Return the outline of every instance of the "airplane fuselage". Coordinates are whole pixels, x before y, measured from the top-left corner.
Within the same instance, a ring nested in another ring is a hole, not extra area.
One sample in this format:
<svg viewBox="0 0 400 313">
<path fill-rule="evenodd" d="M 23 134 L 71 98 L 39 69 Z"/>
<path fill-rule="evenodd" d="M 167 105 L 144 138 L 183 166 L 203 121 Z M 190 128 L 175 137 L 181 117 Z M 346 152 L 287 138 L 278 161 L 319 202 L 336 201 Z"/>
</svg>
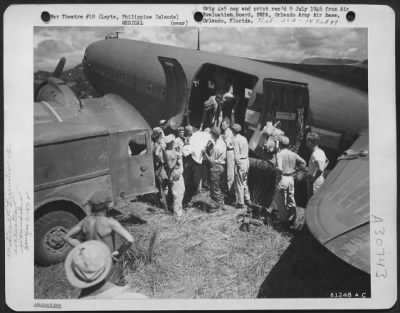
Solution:
<svg viewBox="0 0 400 313">
<path fill-rule="evenodd" d="M 242 58 L 194 50 L 124 39 L 100 40 L 90 45 L 86 50 L 83 62 L 86 76 L 96 89 L 104 93 L 115 93 L 121 95 L 135 106 L 152 127 L 157 125 L 158 121 L 162 119 L 170 119 L 170 124 L 176 127 L 184 123 L 188 123 L 192 109 L 189 107 L 190 97 L 193 92 L 193 85 L 202 71 L 208 67 L 213 67 L 214 72 L 243 74 L 247 81 L 251 77 L 255 83 L 245 109 L 245 123 L 248 129 L 254 129 L 257 125 L 258 120 L 265 104 L 265 90 L 264 81 L 270 79 L 307 84 L 309 103 L 306 125 L 316 127 L 328 132 L 332 132 L 342 135 L 339 149 L 347 148 L 355 139 L 360 131 L 368 128 L 368 100 L 366 92 L 289 69 Z M 215 89 L 221 88 L 217 85 Z"/>
</svg>

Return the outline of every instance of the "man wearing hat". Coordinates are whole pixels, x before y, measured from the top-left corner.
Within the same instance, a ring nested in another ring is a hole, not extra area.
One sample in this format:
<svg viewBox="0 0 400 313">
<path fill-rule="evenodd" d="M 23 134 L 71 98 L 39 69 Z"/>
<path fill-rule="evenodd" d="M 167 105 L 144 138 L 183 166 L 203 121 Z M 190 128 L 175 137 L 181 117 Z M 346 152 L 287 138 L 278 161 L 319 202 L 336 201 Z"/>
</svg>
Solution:
<svg viewBox="0 0 400 313">
<path fill-rule="evenodd" d="M 156 186 L 158 190 L 159 196 L 159 200 L 162 207 L 166 210 L 167 206 L 166 196 L 165 195 L 168 189 L 168 178 L 165 171 L 164 164 L 165 163 L 164 158 L 164 151 L 166 146 L 164 137 L 162 129 L 159 127 L 155 127 L 151 136 L 153 143 L 152 147 L 154 168 Z"/>
<path fill-rule="evenodd" d="M 179 127 L 176 132 L 177 135 L 175 141 L 175 148 L 180 155 L 182 155 L 184 144 L 185 146 L 185 132 L 184 127 Z"/>
<path fill-rule="evenodd" d="M 92 240 L 102 241 L 117 260 L 130 248 L 134 241 L 132 236 L 118 221 L 111 217 L 106 217 L 112 200 L 106 191 L 99 190 L 92 195 L 88 203 L 91 207 L 91 214 L 83 219 L 65 235 L 64 240 L 69 244 L 74 247 L 80 244 L 80 241 L 74 238 L 72 238 L 80 233 L 84 235 L 85 241 Z M 123 284 L 124 280 L 121 267 L 117 263 L 115 259 L 109 279 L 118 284 Z M 116 251 L 115 238 L 115 234 L 119 235 L 125 240 L 122 246 Z"/>
<path fill-rule="evenodd" d="M 186 145 L 190 144 L 190 138 L 192 137 L 193 133 L 193 127 L 191 125 L 187 125 L 186 127 L 185 125 L 184 132 L 184 137 L 185 139 L 184 144 Z"/>
<path fill-rule="evenodd" d="M 195 163 L 192 157 L 192 150 L 190 145 L 191 141 L 191 138 L 193 134 L 193 127 L 189 125 L 184 127 L 183 146 L 182 152 L 183 170 L 183 176 L 185 188 L 185 191 L 183 203 L 184 207 L 188 203 L 189 203 L 191 198 L 195 191 L 194 185 L 194 169 Z"/>
<path fill-rule="evenodd" d="M 249 161 L 248 154 L 249 148 L 248 143 L 246 138 L 240 134 L 242 127 L 236 123 L 232 125 L 232 130 L 234 138 L 233 143 L 234 149 L 235 167 L 234 184 L 235 188 L 236 204 L 238 209 L 245 208 L 245 204 L 249 204 L 251 203 L 248 185 L 247 181 L 249 168 Z"/>
<path fill-rule="evenodd" d="M 230 127 L 231 123 L 229 117 L 224 117 L 221 126 L 221 136 L 225 143 L 227 147 L 226 168 L 226 185 L 228 198 L 232 195 L 233 191 L 234 177 L 234 166 L 235 168 L 234 152 L 233 141 L 234 139 L 232 131 Z"/>
<path fill-rule="evenodd" d="M 168 127 L 168 121 L 163 119 L 159 121 L 159 129 L 160 127 L 163 133 L 163 135 L 167 135 Z"/>
<path fill-rule="evenodd" d="M 318 190 L 324 181 L 324 177 L 323 175 L 324 171 L 328 165 L 329 161 L 325 153 L 319 146 L 320 137 L 317 133 L 311 132 L 306 135 L 306 146 L 310 149 L 312 153 L 309 162 L 307 177 L 307 193 L 309 198 Z"/>
<path fill-rule="evenodd" d="M 293 223 L 296 216 L 296 204 L 294 196 L 294 180 L 293 175 L 295 174 L 297 167 L 304 168 L 306 167 L 306 162 L 296 153 L 288 149 L 289 145 L 289 138 L 285 136 L 280 136 L 280 150 L 277 154 L 277 168 L 281 176 L 277 186 L 278 191 L 282 194 L 286 207 L 289 212 L 289 221 Z"/>
<path fill-rule="evenodd" d="M 144 294 L 136 293 L 128 286 L 118 286 L 111 282 L 107 278 L 112 268 L 112 256 L 109 249 L 103 242 L 95 240 L 89 240 L 74 247 L 67 256 L 64 265 L 67 281 L 73 286 L 82 290 L 78 298 L 85 299 L 148 299 Z"/>
<path fill-rule="evenodd" d="M 222 177 L 224 173 L 224 169 L 226 162 L 226 144 L 220 136 L 220 129 L 214 126 L 210 132 L 212 139 L 213 145 L 209 153 L 207 153 L 207 148 L 202 151 L 204 158 L 209 162 L 210 166 L 210 194 L 211 198 L 217 203 L 217 209 L 224 209 L 224 196 L 221 190 L 222 181 Z"/>
<path fill-rule="evenodd" d="M 164 153 L 165 163 L 165 169 L 167 174 L 169 186 L 169 191 L 171 200 L 171 208 L 175 215 L 179 217 L 183 216 L 182 208 L 182 204 L 185 191 L 185 186 L 182 174 L 183 174 L 183 167 L 181 155 L 176 151 L 175 146 L 175 136 L 171 134 L 165 137 L 166 149 Z"/>
<path fill-rule="evenodd" d="M 202 131 L 204 127 L 210 127 L 215 126 L 219 127 L 222 119 L 222 113 L 221 109 L 222 101 L 222 96 L 220 91 L 216 95 L 212 96 L 207 100 L 204 103 L 203 113 L 201 122 L 200 126 L 200 130 Z"/>
</svg>

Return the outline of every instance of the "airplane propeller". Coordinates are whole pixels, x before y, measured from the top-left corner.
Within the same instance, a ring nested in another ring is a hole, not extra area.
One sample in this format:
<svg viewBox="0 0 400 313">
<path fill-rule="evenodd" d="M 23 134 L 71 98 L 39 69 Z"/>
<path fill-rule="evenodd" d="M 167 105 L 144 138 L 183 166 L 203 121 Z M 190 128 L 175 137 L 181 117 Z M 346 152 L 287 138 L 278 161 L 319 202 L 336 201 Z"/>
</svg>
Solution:
<svg viewBox="0 0 400 313">
<path fill-rule="evenodd" d="M 61 57 L 52 75 L 53 76 L 59 78 L 61 75 L 63 71 L 66 61 L 65 57 Z"/>
</svg>

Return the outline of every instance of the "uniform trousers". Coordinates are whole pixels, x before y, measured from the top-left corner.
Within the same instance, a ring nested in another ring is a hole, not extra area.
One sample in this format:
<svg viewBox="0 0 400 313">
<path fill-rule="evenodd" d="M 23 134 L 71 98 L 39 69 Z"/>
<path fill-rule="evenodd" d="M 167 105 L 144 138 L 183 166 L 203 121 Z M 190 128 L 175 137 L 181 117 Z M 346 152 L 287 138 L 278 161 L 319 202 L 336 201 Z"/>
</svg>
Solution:
<svg viewBox="0 0 400 313">
<path fill-rule="evenodd" d="M 286 208 L 289 212 L 289 218 L 292 217 L 291 219 L 295 218 L 296 212 L 296 204 L 294 194 L 294 180 L 293 176 L 290 176 L 282 175 L 280 180 L 277 186 L 278 191 L 280 192 L 284 200 L 285 206 Z"/>
<path fill-rule="evenodd" d="M 211 199 L 215 201 L 219 206 L 223 206 L 224 204 L 224 196 L 221 189 L 222 182 L 222 178 L 224 173 L 224 165 L 219 164 L 217 163 L 213 163 L 210 168 L 210 193 Z"/>
<path fill-rule="evenodd" d="M 171 180 L 169 182 L 169 187 L 171 198 L 171 208 L 176 215 L 178 216 L 182 216 L 183 212 L 182 211 L 182 204 L 185 191 L 185 187 L 184 180 L 182 175 L 180 175 L 179 179 L 175 181 Z"/>
<path fill-rule="evenodd" d="M 247 179 L 248 179 L 249 164 L 249 160 L 250 159 L 247 158 L 239 160 L 239 163 L 235 166 L 235 170 L 234 181 L 236 201 L 237 205 L 244 205 L 245 200 L 246 201 L 250 201 L 250 197 Z"/>
</svg>

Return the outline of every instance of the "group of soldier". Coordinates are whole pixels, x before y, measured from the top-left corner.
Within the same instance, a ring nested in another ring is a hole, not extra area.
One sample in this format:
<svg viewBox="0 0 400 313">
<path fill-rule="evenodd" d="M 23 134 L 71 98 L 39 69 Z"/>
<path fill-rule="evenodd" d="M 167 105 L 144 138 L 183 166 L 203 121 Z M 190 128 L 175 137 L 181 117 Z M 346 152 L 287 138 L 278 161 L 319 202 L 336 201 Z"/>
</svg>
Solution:
<svg viewBox="0 0 400 313">
<path fill-rule="evenodd" d="M 183 206 L 189 203 L 193 196 L 199 194 L 203 191 L 209 189 L 211 198 L 215 204 L 210 211 L 214 211 L 225 208 L 225 201 L 235 198 L 237 208 L 244 208 L 250 201 L 247 178 L 249 168 L 248 147 L 247 139 L 241 135 L 242 127 L 236 123 L 231 126 L 229 117 L 225 117 L 222 121 L 220 128 L 216 125 L 195 131 L 192 126 L 181 127 L 177 129 L 176 134 L 165 134 L 167 130 L 163 125 L 164 121 L 161 121 L 160 126 L 153 129 L 153 149 L 156 183 L 159 190 L 159 198 L 162 206 L 171 210 L 180 218 L 183 214 Z"/>
<path fill-rule="evenodd" d="M 226 105 L 235 101 L 231 88 L 226 94 L 218 93 L 204 102 L 203 114 L 199 129 L 195 131 L 193 126 L 179 127 L 176 132 L 169 129 L 165 120 L 160 121 L 159 127 L 154 127 L 152 137 L 156 184 L 158 188 L 161 205 L 173 212 L 180 218 L 183 214 L 183 207 L 189 203 L 193 196 L 205 189 L 210 191 L 210 197 L 215 203 L 215 207 L 209 211 L 214 211 L 225 208 L 225 202 L 235 202 L 237 209 L 246 208 L 251 202 L 247 179 L 249 170 L 249 144 L 246 138 L 241 134 L 243 128 L 237 123 L 230 123 L 234 118 L 233 112 L 236 105 Z M 318 146 L 319 134 L 312 132 L 307 133 L 306 145 L 312 152 L 308 168 L 305 160 L 289 148 L 290 144 L 289 139 L 279 127 L 271 122 L 267 122 L 262 132 L 264 140 L 262 146 L 266 153 L 275 156 L 274 164 L 277 172 L 277 189 L 281 194 L 285 203 L 285 207 L 291 212 L 289 220 L 295 219 L 296 205 L 294 194 L 294 175 L 299 168 L 306 171 L 307 199 L 321 186 L 324 179 L 323 173 L 328 164 L 328 160 L 323 150 Z"/>
<path fill-rule="evenodd" d="M 203 118 L 199 129 L 195 130 L 192 126 L 180 127 L 174 132 L 169 129 L 165 120 L 160 121 L 160 125 L 154 128 L 152 134 L 152 146 L 156 183 L 161 205 L 166 209 L 171 211 L 180 219 L 184 214 L 184 208 L 195 195 L 207 190 L 214 204 L 210 211 L 224 210 L 226 201 L 235 202 L 237 209 L 244 209 L 251 205 L 250 195 L 247 181 L 249 169 L 249 143 L 241 133 L 243 128 L 237 123 L 231 124 L 231 119 L 219 109 L 222 98 L 216 96 L 208 99 L 205 104 Z M 92 213 L 68 231 L 64 239 L 69 244 L 74 247 L 65 259 L 65 268 L 67 279 L 74 286 L 83 290 L 79 297 L 88 299 L 103 298 L 135 299 L 146 298 L 144 295 L 136 293 L 127 286 L 117 261 L 133 244 L 133 237 L 117 220 L 107 216 L 112 200 L 106 192 L 98 191 L 88 200 Z M 275 165 L 278 173 L 277 190 L 283 197 L 286 208 L 290 211 L 289 220 L 295 218 L 296 206 L 294 194 L 294 175 L 299 167 L 306 169 L 306 161 L 296 153 L 289 149 L 290 141 L 281 130 L 268 121 L 262 132 L 264 136 L 263 148 L 266 152 L 275 154 Z M 306 136 L 306 145 L 312 152 L 308 165 L 306 179 L 308 198 L 319 189 L 324 180 L 323 174 L 328 162 L 324 151 L 318 146 L 319 138 L 318 134 L 311 132 Z M 118 250 L 115 245 L 115 233 L 125 240 Z M 84 243 L 73 237 L 84 234 Z"/>
</svg>

